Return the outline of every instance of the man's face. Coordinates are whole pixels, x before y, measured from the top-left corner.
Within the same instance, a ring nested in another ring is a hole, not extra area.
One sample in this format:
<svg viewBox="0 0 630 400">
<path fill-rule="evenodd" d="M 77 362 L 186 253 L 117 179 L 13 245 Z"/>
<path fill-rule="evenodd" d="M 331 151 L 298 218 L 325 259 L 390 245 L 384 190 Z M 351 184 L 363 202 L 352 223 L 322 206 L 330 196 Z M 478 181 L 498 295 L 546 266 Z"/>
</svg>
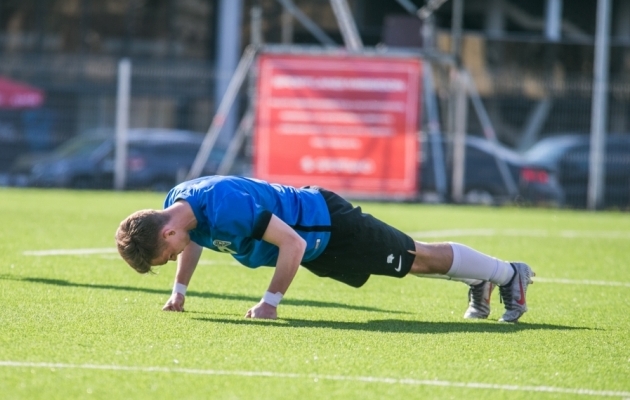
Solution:
<svg viewBox="0 0 630 400">
<path fill-rule="evenodd" d="M 183 231 L 173 231 L 175 230 L 167 232 L 166 238 L 161 238 L 162 244 L 162 249 L 160 253 L 151 263 L 152 266 L 163 265 L 170 261 L 176 261 L 178 256 L 190 242 L 190 238 L 187 232 Z"/>
</svg>

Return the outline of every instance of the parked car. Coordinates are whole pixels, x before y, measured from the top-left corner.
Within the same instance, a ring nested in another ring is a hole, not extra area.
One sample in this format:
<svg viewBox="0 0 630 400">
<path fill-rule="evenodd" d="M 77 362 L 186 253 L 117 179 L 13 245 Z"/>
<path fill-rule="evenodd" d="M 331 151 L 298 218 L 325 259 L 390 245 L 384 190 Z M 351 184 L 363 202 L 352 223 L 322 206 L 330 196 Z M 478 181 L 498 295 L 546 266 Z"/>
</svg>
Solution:
<svg viewBox="0 0 630 400">
<path fill-rule="evenodd" d="M 17 161 L 12 171 L 14 181 L 30 186 L 43 187 L 58 187 L 82 189 L 113 189 L 115 144 L 113 133 L 100 131 L 92 134 L 81 135 L 67 141 L 49 154 L 32 157 L 27 156 Z M 204 135 L 199 133 L 179 130 L 147 129 L 131 129 L 128 134 L 128 147 L 126 185 L 126 189 L 165 191 L 183 179 L 190 168 L 200 148 Z M 212 174 L 216 172 L 223 156 L 223 151 L 213 150 L 202 174 Z"/>
<path fill-rule="evenodd" d="M 563 192 L 553 171 L 545 166 L 529 162 L 516 152 L 500 144 L 479 137 L 467 136 L 466 140 L 464 186 L 464 202 L 474 204 L 495 204 L 512 203 L 542 205 L 559 206 L 563 204 L 564 198 Z M 419 183 L 421 197 L 425 200 L 437 196 L 439 192 L 437 183 L 431 139 L 427 136 L 422 139 L 421 148 Z M 444 165 L 445 179 L 445 195 L 443 200 L 451 201 L 451 180 L 453 172 L 450 141 L 445 141 L 444 136 L 438 136 L 439 144 L 445 161 Z M 508 183 L 501 173 L 497 159 L 504 163 L 516 191 L 510 192 Z"/>
<path fill-rule="evenodd" d="M 590 136 L 585 134 L 563 134 L 542 139 L 524 154 L 527 161 L 543 165 L 550 169 L 557 171 L 558 179 L 565 193 L 566 204 L 573 207 L 582 208 L 586 207 L 589 173 Z M 608 134 L 606 139 L 605 156 L 604 207 L 613 207 L 626 209 L 630 208 L 630 134 Z"/>
</svg>

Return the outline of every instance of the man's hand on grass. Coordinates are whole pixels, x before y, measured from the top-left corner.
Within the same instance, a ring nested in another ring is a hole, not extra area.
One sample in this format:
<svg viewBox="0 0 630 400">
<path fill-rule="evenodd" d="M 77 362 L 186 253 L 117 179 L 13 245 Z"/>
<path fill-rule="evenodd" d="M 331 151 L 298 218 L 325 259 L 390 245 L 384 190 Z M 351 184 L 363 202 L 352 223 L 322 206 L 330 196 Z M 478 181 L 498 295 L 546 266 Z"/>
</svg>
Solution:
<svg viewBox="0 0 630 400">
<path fill-rule="evenodd" d="M 258 304 L 248 310 L 245 316 L 246 318 L 269 319 L 277 319 L 277 308 L 268 304 L 261 300 Z"/>
<path fill-rule="evenodd" d="M 185 296 L 179 293 L 173 293 L 162 309 L 164 311 L 170 311 L 183 312 L 184 308 Z"/>
</svg>

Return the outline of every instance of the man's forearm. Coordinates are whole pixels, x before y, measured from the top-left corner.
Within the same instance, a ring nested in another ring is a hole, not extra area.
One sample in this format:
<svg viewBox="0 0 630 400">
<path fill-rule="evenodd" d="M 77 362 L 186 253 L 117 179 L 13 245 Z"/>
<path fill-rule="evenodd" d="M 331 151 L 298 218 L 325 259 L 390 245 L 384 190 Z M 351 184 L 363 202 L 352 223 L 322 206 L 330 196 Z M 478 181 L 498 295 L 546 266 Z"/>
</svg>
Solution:
<svg viewBox="0 0 630 400">
<path fill-rule="evenodd" d="M 177 269 L 175 277 L 175 282 L 183 285 L 188 286 L 200 258 L 203 248 L 195 243 L 191 241 L 180 255 L 178 261 Z"/>
<path fill-rule="evenodd" d="M 306 241 L 295 232 L 291 227 L 274 215 L 273 215 L 263 235 L 262 239 L 277 246 L 279 250 L 275 271 L 266 294 L 263 298 L 263 302 L 258 305 L 267 304 L 276 307 L 292 282 L 296 274 L 305 252 L 306 246 Z M 275 310 L 274 313 L 266 315 L 263 311 L 263 318 L 275 318 Z M 254 317 L 258 310 L 249 310 Z"/>
<path fill-rule="evenodd" d="M 305 241 L 298 236 L 294 242 L 285 244 L 280 247 L 275 271 L 269 286 L 268 291 L 272 293 L 276 293 L 280 292 L 284 295 L 294 278 L 301 262 L 306 246 Z"/>
</svg>

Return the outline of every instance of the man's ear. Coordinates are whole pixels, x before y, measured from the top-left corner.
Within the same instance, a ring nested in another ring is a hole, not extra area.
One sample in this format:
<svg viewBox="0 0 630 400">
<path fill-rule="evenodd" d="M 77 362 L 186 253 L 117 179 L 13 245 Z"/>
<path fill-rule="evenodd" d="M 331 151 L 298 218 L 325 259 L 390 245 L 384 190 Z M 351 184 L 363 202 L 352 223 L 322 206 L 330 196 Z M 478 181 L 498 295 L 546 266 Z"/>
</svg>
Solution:
<svg viewBox="0 0 630 400">
<path fill-rule="evenodd" d="M 160 237 L 161 236 L 164 239 L 168 239 L 169 236 L 173 236 L 176 235 L 176 231 L 170 227 L 168 226 L 166 226 L 162 228 Z"/>
</svg>

